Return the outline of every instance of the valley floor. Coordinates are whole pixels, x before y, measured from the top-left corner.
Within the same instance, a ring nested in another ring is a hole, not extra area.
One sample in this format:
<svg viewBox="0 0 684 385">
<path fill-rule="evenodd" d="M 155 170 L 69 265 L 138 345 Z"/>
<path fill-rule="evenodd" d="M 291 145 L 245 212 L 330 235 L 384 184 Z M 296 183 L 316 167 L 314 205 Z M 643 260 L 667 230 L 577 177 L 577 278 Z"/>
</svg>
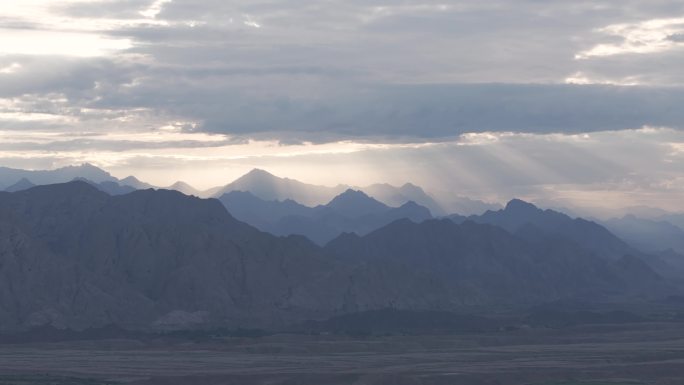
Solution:
<svg viewBox="0 0 684 385">
<path fill-rule="evenodd" d="M 304 384 L 408 384 L 526 385 L 629 384 L 677 385 L 684 383 L 684 323 L 650 323 L 645 324 L 588 326 L 556 330 L 536 329 L 473 335 L 395 336 L 371 337 L 276 335 L 258 338 L 233 338 L 202 341 L 158 339 L 142 340 L 116 340 L 36 344 L 0 345 L 0 384 L 99 385 L 125 383 L 152 385 L 195 384 L 205 385 Z"/>
</svg>

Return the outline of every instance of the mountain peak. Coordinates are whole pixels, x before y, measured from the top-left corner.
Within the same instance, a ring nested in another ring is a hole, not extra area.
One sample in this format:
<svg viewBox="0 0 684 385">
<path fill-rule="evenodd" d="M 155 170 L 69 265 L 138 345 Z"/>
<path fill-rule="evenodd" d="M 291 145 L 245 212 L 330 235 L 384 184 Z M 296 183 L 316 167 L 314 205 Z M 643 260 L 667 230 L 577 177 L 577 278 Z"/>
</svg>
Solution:
<svg viewBox="0 0 684 385">
<path fill-rule="evenodd" d="M 421 187 L 409 182 L 401 186 L 400 189 L 404 191 L 408 191 L 419 192 L 424 193 L 424 191 Z"/>
<path fill-rule="evenodd" d="M 131 175 L 121 180 L 121 182 L 128 183 L 141 183 L 141 181 L 134 176 Z"/>
<path fill-rule="evenodd" d="M 276 176 L 265 170 L 257 168 L 254 168 L 242 177 L 243 178 L 248 177 L 269 178 L 277 178 Z"/>
<path fill-rule="evenodd" d="M 128 186 L 132 187 L 136 189 L 148 189 L 153 188 L 155 187 L 147 183 L 141 181 L 135 177 L 133 176 L 129 176 L 119 181 L 120 184 L 124 186 Z"/>
<path fill-rule="evenodd" d="M 312 185 L 294 179 L 284 178 L 274 175 L 264 170 L 256 168 L 252 170 L 224 187 L 209 191 L 209 195 L 215 197 L 220 197 L 226 192 L 235 190 L 248 191 L 263 200 L 270 201 L 292 199 L 302 204 L 309 206 L 316 206 L 328 201 L 342 190 L 341 189 L 332 187 Z"/>
<path fill-rule="evenodd" d="M 517 212 L 526 211 L 535 211 L 540 210 L 536 206 L 528 202 L 524 201 L 520 199 L 513 199 L 508 202 L 505 208 L 506 211 L 519 211 Z"/>
<path fill-rule="evenodd" d="M 418 207 L 423 207 L 414 201 L 410 200 L 399 207 L 413 208 Z"/>
<path fill-rule="evenodd" d="M 55 197 L 64 196 L 68 196 L 72 197 L 77 196 L 88 196 L 107 197 L 108 195 L 100 190 L 90 181 L 86 179 L 75 179 L 69 182 L 37 186 L 28 191 L 21 192 L 40 196 L 50 196 Z"/>
<path fill-rule="evenodd" d="M 35 184 L 31 182 L 31 181 L 24 177 L 12 185 L 6 188 L 5 191 L 10 192 L 16 192 L 25 190 L 31 188 L 35 186 Z"/>
<path fill-rule="evenodd" d="M 230 185 L 235 186 L 242 190 L 248 190 L 248 188 L 242 188 L 244 184 L 248 187 L 255 187 L 252 185 L 271 185 L 285 179 L 276 176 L 267 171 L 258 168 L 254 168 L 234 181 Z"/>
<path fill-rule="evenodd" d="M 193 187 L 188 184 L 188 183 L 181 181 L 177 181 L 169 187 L 172 189 L 183 188 Z"/>
<path fill-rule="evenodd" d="M 107 172 L 92 164 L 88 162 L 77 165 L 69 165 L 56 169 L 57 170 L 89 170 L 93 171 L 106 173 L 109 174 Z"/>
<path fill-rule="evenodd" d="M 194 187 L 187 183 L 182 181 L 178 181 L 173 184 L 166 189 L 178 191 L 186 195 L 193 195 L 198 196 L 200 195 L 200 191 L 194 188 Z"/>
<path fill-rule="evenodd" d="M 341 194 L 338 196 L 355 196 L 359 197 L 370 198 L 367 194 L 360 190 L 355 190 L 351 188 L 348 188 Z"/>
<path fill-rule="evenodd" d="M 76 172 L 84 176 L 88 176 L 90 180 L 100 178 L 104 180 L 114 179 L 110 173 L 90 163 L 84 163 L 79 165 L 73 166 L 68 166 L 54 170 L 52 171 L 67 171 Z"/>
<path fill-rule="evenodd" d="M 346 191 L 332 199 L 326 206 L 336 210 L 345 215 L 357 216 L 363 214 L 368 214 L 382 212 L 387 210 L 390 208 L 359 190 L 347 189 Z"/>
<path fill-rule="evenodd" d="M 369 196 L 362 191 L 358 190 L 351 189 L 347 189 L 347 190 L 333 198 L 328 204 L 328 206 L 334 206 L 345 203 L 357 202 L 370 201 L 374 201 L 374 199 Z"/>
</svg>

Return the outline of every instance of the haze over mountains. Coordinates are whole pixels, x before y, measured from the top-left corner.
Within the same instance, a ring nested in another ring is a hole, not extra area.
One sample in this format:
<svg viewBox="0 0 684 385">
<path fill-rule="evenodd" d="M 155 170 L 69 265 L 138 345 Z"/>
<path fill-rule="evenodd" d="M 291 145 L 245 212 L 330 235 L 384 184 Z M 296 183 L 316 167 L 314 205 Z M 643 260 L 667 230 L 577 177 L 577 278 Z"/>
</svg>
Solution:
<svg viewBox="0 0 684 385">
<path fill-rule="evenodd" d="M 83 180 L 111 195 L 125 194 L 139 189 L 162 188 L 179 191 L 185 194 L 206 198 L 221 198 L 225 205 L 231 200 L 235 200 L 242 195 L 228 193 L 248 192 L 252 197 L 242 196 L 252 208 L 248 210 L 232 207 L 238 217 L 256 227 L 277 233 L 283 233 L 274 222 L 289 216 L 300 218 L 303 234 L 309 224 L 301 217 L 310 217 L 312 212 L 321 213 L 320 206 L 325 206 L 336 197 L 348 190 L 360 191 L 388 207 L 397 208 L 411 202 L 428 209 L 431 215 L 437 217 L 456 213 L 455 217 L 479 215 L 489 211 L 495 212 L 503 207 L 497 203 L 489 203 L 452 194 L 438 200 L 418 186 L 408 183 L 398 187 L 381 183 L 360 187 L 339 185 L 334 187 L 311 185 L 287 178 L 280 178 L 262 170 L 256 169 L 225 185 L 204 190 L 199 190 L 184 182 L 179 181 L 167 187 L 157 187 L 139 180 L 132 175 L 120 180 L 105 171 L 90 164 L 85 164 L 50 170 L 25 170 L 0 167 L 0 191 L 16 192 L 38 185 Z M 684 214 L 646 207 L 633 207 L 624 209 L 635 214 L 596 221 L 607 227 L 632 246 L 654 252 L 659 252 L 671 249 L 681 254 L 682 247 L 678 237 L 684 226 Z M 363 226 L 343 225 L 333 225 L 334 230 L 357 230 L 363 232 Z M 268 206 L 270 210 L 267 221 L 259 211 Z M 318 223 L 323 226 L 320 233 L 325 233 L 327 225 Z M 283 208 L 275 209 L 281 202 L 286 202 Z M 424 212 L 412 218 L 425 218 Z M 317 239 L 329 240 L 330 234 Z M 298 206 L 300 210 L 292 210 L 293 205 Z M 558 209 L 563 212 L 572 212 L 572 210 Z M 408 209 L 415 206 L 411 204 L 403 209 Z M 318 206 L 319 210 L 308 210 Z M 637 228 L 636 221 L 641 227 Z"/>
<path fill-rule="evenodd" d="M 87 163 L 79 166 L 69 166 L 52 170 L 24 170 L 5 167 L 0 167 L 0 189 L 4 190 L 9 187 L 23 180 L 34 185 L 41 185 L 67 182 L 77 178 L 83 178 L 98 183 L 107 181 L 116 182 L 120 181 L 105 171 Z"/>
<path fill-rule="evenodd" d="M 311 185 L 287 178 L 280 178 L 262 170 L 256 169 L 226 185 L 202 191 L 180 181 L 164 188 L 204 198 L 212 197 L 219 198 L 237 218 L 258 228 L 278 235 L 299 234 L 306 235 L 321 245 L 343 232 L 355 232 L 363 234 L 395 219 L 406 218 L 419 222 L 431 216 L 438 217 L 448 214 L 457 213 L 451 217 L 459 221 L 465 216 L 481 215 L 487 211 L 496 212 L 503 206 L 462 197 L 455 194 L 439 201 L 419 187 L 408 183 L 399 187 L 381 183 L 358 188 L 341 185 L 333 187 Z M 684 250 L 681 240 L 684 224 L 684 214 L 672 213 L 645 207 L 627 208 L 637 214 L 597 221 L 610 230 L 631 246 L 647 252 L 660 253 L 670 250 L 680 255 Z M 140 189 L 158 188 L 131 176 L 119 179 L 99 168 L 89 164 L 50 170 L 23 170 L 0 167 L 0 190 L 15 192 L 37 185 L 82 180 L 111 195 L 125 194 Z M 342 210 L 324 207 L 347 190 L 360 191 L 383 206 L 384 215 L 367 212 L 353 214 L 348 210 Z"/>
<path fill-rule="evenodd" d="M 301 234 L 321 245 L 326 243 L 344 232 L 354 232 L 362 235 L 399 219 L 405 218 L 418 222 L 433 218 L 430 210 L 411 201 L 395 208 L 386 205 L 370 197 L 363 192 L 350 189 L 332 199 L 329 203 L 311 208 L 290 200 L 280 201 L 266 201 L 258 198 L 249 192 L 233 191 L 222 195 L 219 199 L 236 218 L 251 224 L 262 230 L 278 235 Z"/>
<path fill-rule="evenodd" d="M 217 198 L 228 192 L 235 191 L 247 191 L 264 201 L 285 200 L 290 199 L 311 207 L 326 204 L 338 195 L 349 189 L 360 190 L 389 206 L 397 207 L 411 201 L 426 207 L 435 215 L 442 215 L 452 212 L 471 214 L 481 212 L 487 209 L 497 209 L 499 205 L 452 195 L 446 205 L 439 203 L 421 188 L 409 183 L 397 187 L 387 184 L 375 184 L 364 187 L 358 187 L 342 185 L 331 187 L 308 184 L 287 178 L 281 178 L 259 169 L 255 169 L 230 183 L 201 191 L 184 182 L 179 181 L 165 188 L 204 198 L 213 197 Z M 0 190 L 4 190 L 12 186 L 15 191 L 33 185 L 68 182 L 74 179 L 83 179 L 99 184 L 103 182 L 112 182 L 137 189 L 157 188 L 130 176 L 119 180 L 105 171 L 89 164 L 52 170 L 38 171 L 0 168 Z M 110 185 L 109 191 L 116 191 Z M 16 184 L 23 180 L 21 184 Z"/>
<path fill-rule="evenodd" d="M 595 253 L 613 259 L 617 259 L 624 255 L 637 252 L 597 223 L 579 218 L 574 219 L 564 214 L 551 210 L 542 210 L 531 204 L 515 198 L 509 202 L 504 209 L 496 211 L 488 211 L 481 215 L 466 218 L 458 215 L 449 217 L 455 222 L 461 223 L 466 220 L 498 226 L 512 233 L 525 237 L 529 236 L 534 238 L 538 235 L 548 238 L 562 237 L 574 242 Z"/>
<path fill-rule="evenodd" d="M 684 293 L 684 258 L 681 254 L 681 229 L 671 223 L 627 217 L 602 223 L 568 216 L 514 198 L 503 208 L 472 215 L 455 214 L 441 218 L 427 207 L 436 204 L 421 188 L 409 185 L 398 188 L 380 184 L 368 189 L 401 205 L 391 206 L 361 190 L 310 186 L 257 170 L 214 192 L 218 199 L 193 196 L 206 194 L 180 182 L 171 187 L 181 191 L 154 188 L 132 177 L 120 180 L 90 165 L 48 172 L 2 169 L 0 181 L 11 190 L 0 194 L 0 330 L 16 330 L 45 325 L 78 329 L 108 325 L 139 329 L 194 328 L 215 325 L 272 327 L 352 313 L 385 309 L 468 312 L 526 308 L 551 301 L 566 300 L 618 302 L 648 301 Z M 328 194 L 333 196 L 323 204 L 307 206 L 287 196 L 321 200 Z M 46 185 L 32 186 L 31 176 Z"/>
<path fill-rule="evenodd" d="M 633 215 L 627 215 L 621 218 L 615 218 L 601 222 L 602 225 L 618 236 L 639 249 L 649 252 L 655 252 L 670 249 L 680 253 L 684 254 L 684 230 L 680 227 L 674 224 L 676 220 L 669 222 L 663 219 L 646 219 L 637 217 Z"/>
<path fill-rule="evenodd" d="M 217 200 L 205 200 L 168 190 L 143 190 L 113 197 L 82 181 L 69 183 L 34 187 L 20 192 L 0 194 L 2 297 L 0 301 L 0 328 L 8 330 L 47 324 L 62 327 L 81 328 L 111 324 L 139 328 L 188 327 L 211 324 L 266 326 L 308 319 L 318 319 L 345 313 L 386 308 L 463 310 L 473 306 L 501 306 L 518 307 L 563 298 L 626 299 L 659 297 L 678 290 L 636 255 L 601 255 L 559 234 L 553 239 L 515 235 L 500 227 L 468 221 L 460 225 L 450 220 L 429 220 L 419 224 L 403 218 L 362 237 L 354 234 L 343 234 L 322 249 L 302 236 L 276 237 L 235 220 Z M 348 204 L 344 196 L 329 207 Z"/>
</svg>

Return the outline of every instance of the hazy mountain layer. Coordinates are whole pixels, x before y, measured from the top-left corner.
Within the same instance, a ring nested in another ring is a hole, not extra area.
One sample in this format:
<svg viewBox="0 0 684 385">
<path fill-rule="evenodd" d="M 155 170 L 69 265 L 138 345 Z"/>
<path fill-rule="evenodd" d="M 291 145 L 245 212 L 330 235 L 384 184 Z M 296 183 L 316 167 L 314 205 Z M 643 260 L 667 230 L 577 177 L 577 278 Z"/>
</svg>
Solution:
<svg viewBox="0 0 684 385">
<path fill-rule="evenodd" d="M 409 183 L 402 186 L 397 187 L 387 184 L 374 184 L 369 186 L 356 188 L 372 197 L 392 207 L 397 207 L 411 201 L 416 203 L 429 209 L 433 215 L 440 216 L 446 214 L 446 210 L 420 187 Z"/>
<path fill-rule="evenodd" d="M 4 189 L 24 179 L 35 185 L 41 185 L 68 182 L 76 178 L 84 178 L 97 183 L 107 181 L 118 181 L 108 173 L 96 167 L 89 164 L 84 164 L 80 166 L 72 166 L 51 170 L 25 170 L 0 167 L 0 189 Z"/>
<path fill-rule="evenodd" d="M 179 181 L 166 188 L 169 190 L 173 190 L 178 191 L 186 195 L 191 195 L 199 197 L 204 197 L 205 193 L 195 188 L 187 183 Z"/>
<path fill-rule="evenodd" d="M 559 237 L 576 243 L 585 249 L 603 257 L 617 260 L 628 254 L 641 254 L 602 226 L 594 222 L 579 218 L 573 218 L 559 212 L 551 210 L 542 210 L 531 204 L 515 198 L 509 202 L 504 209 L 496 211 L 488 211 L 481 215 L 468 217 L 458 216 L 449 217 L 458 224 L 468 219 L 475 222 L 494 225 L 525 238 L 532 240 L 538 239 L 542 236 L 547 237 Z"/>
<path fill-rule="evenodd" d="M 432 218 L 430 211 L 426 208 L 411 202 L 406 203 L 400 207 L 390 207 L 370 197 L 361 191 L 348 190 L 331 200 L 328 204 L 315 207 L 309 207 L 301 205 L 291 200 L 279 201 L 265 201 L 247 192 L 231 192 L 223 195 L 220 199 L 230 213 L 237 218 L 263 230 L 278 235 L 285 235 L 296 234 L 303 235 L 321 245 L 326 243 L 344 232 L 354 232 L 362 235 L 399 219 L 407 218 L 417 222 Z"/>
<path fill-rule="evenodd" d="M 303 183 L 289 178 L 280 178 L 260 169 L 255 169 L 227 185 L 201 190 L 197 189 L 187 183 L 179 181 L 165 188 L 202 198 L 219 197 L 226 193 L 236 191 L 247 191 L 266 201 L 285 200 L 293 200 L 311 207 L 324 204 L 351 187 L 344 185 L 329 187 Z M 148 183 L 143 182 L 132 176 L 121 179 L 117 179 L 105 171 L 89 164 L 79 166 L 40 171 L 0 168 L 0 190 L 18 191 L 32 186 L 68 182 L 75 179 L 91 181 L 103 191 L 119 195 L 131 190 L 159 188 Z M 412 201 L 427 208 L 435 215 L 443 215 L 455 212 L 468 214 L 481 213 L 488 209 L 497 209 L 498 205 L 460 197 L 452 193 L 446 194 L 439 203 L 421 188 L 410 183 L 406 183 L 402 186 L 398 187 L 387 184 L 375 184 L 364 187 L 354 187 L 354 189 L 362 191 L 388 206 L 397 207 Z M 120 189 L 110 183 L 118 183 Z"/>
<path fill-rule="evenodd" d="M 631 245 L 645 252 L 660 252 L 669 249 L 684 254 L 684 230 L 666 221 L 644 219 L 631 215 L 620 218 L 615 218 L 601 223 L 613 233 Z"/>
<path fill-rule="evenodd" d="M 117 195 L 123 194 L 138 189 L 145 189 L 154 187 L 131 176 L 120 180 L 103 170 L 88 163 L 77 166 L 71 166 L 50 170 L 25 170 L 0 167 L 0 190 L 11 192 L 21 191 L 37 185 L 43 185 L 69 182 L 75 180 L 83 180 L 97 186 L 103 191 Z"/>
<path fill-rule="evenodd" d="M 330 187 L 320 186 L 303 183 L 293 179 L 277 177 L 263 170 L 255 169 L 227 185 L 211 192 L 211 196 L 215 197 L 219 197 L 226 193 L 233 191 L 247 191 L 264 200 L 280 200 L 291 199 L 305 205 L 312 206 L 328 201 L 345 190 L 346 186 Z"/>
<path fill-rule="evenodd" d="M 10 192 L 16 192 L 25 190 L 35 186 L 31 181 L 26 178 L 23 178 L 18 181 L 12 185 L 4 189 L 6 190 L 3 191 Z"/>
</svg>

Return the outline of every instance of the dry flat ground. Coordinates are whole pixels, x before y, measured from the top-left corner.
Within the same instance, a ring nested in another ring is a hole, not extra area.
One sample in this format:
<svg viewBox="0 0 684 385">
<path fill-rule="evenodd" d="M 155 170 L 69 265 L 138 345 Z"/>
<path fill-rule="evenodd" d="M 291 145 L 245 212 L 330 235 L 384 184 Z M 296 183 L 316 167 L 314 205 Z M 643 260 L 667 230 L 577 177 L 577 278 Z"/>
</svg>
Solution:
<svg viewBox="0 0 684 385">
<path fill-rule="evenodd" d="M 143 340 L 116 340 L 37 344 L 0 345 L 0 385 L 98 385 L 123 383 L 142 384 L 239 385 L 262 384 L 276 385 L 369 384 L 415 385 L 419 384 L 510 385 L 625 385 L 629 384 L 684 385 L 684 323 L 652 324 L 586 326 L 559 330 L 535 329 L 473 335 L 398 336 L 360 338 L 336 336 L 276 335 L 253 339 L 243 338 L 218 339 L 202 342 L 161 339 Z"/>
</svg>

